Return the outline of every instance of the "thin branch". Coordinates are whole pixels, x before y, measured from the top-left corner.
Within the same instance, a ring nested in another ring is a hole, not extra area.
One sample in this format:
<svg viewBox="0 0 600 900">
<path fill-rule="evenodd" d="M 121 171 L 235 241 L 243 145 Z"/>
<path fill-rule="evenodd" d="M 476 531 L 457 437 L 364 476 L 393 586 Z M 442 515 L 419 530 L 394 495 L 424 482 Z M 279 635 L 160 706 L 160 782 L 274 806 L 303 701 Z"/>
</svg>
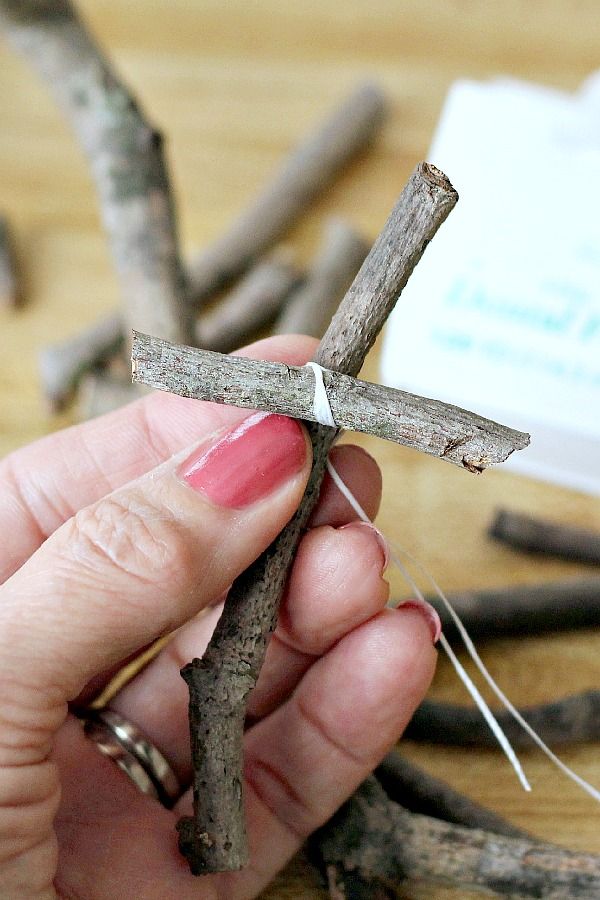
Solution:
<svg viewBox="0 0 600 900">
<path fill-rule="evenodd" d="M 89 161 L 99 198 L 104 226 L 108 234 L 122 293 L 127 330 L 136 327 L 178 341 L 190 342 L 192 337 L 191 311 L 185 301 L 185 282 L 179 254 L 173 201 L 160 133 L 148 123 L 127 88 L 120 80 L 68 0 L 0 0 L 0 22 L 12 44 L 23 54 L 45 82 L 70 123 Z"/>
<path fill-rule="evenodd" d="M 453 406 L 376 384 L 361 381 L 334 371 L 324 374 L 324 381 L 335 422 L 342 428 L 371 434 L 409 446 L 475 472 L 505 460 L 513 451 L 528 446 L 529 436 Z M 310 369 L 223 355 L 173 344 L 135 332 L 132 346 L 133 380 L 183 396 L 280 413 L 313 422 L 314 373 Z"/>
<path fill-rule="evenodd" d="M 266 251 L 291 228 L 310 203 L 326 190 L 347 163 L 361 152 L 371 143 L 385 117 L 385 102 L 381 91 L 375 86 L 368 84 L 358 88 L 313 132 L 306 137 L 292 152 L 272 179 L 226 232 L 204 251 L 190 268 L 191 297 L 200 303 L 228 284 Z"/>
<path fill-rule="evenodd" d="M 300 281 L 300 273 L 291 263 L 287 255 L 280 255 L 258 262 L 214 308 L 201 314 L 196 327 L 196 342 L 199 346 L 222 353 L 228 353 L 248 342 L 260 330 L 271 324 L 283 306 L 291 292 Z"/>
<path fill-rule="evenodd" d="M 589 690 L 551 702 L 520 709 L 520 713 L 548 746 L 569 744 L 600 740 L 600 690 Z M 418 707 L 405 732 L 405 738 L 418 741 L 457 746 L 498 747 L 496 739 L 482 718 L 478 708 L 426 700 Z M 517 749 L 532 749 L 533 741 L 507 711 L 502 710 L 495 713 L 495 717 L 511 743 Z"/>
<path fill-rule="evenodd" d="M 600 576 L 589 576 L 531 585 L 526 584 L 501 588 L 458 592 L 447 595 L 449 600 L 472 637 L 477 639 L 527 635 L 575 629 L 596 628 L 600 626 Z M 457 633 L 455 626 L 445 607 L 437 596 L 426 597 L 436 608 L 440 616 L 444 632 L 449 639 L 456 637 Z"/>
<path fill-rule="evenodd" d="M 364 261 L 370 246 L 343 218 L 331 217 L 326 224 L 321 246 L 305 280 L 289 299 L 274 326 L 273 333 L 286 334 L 294 333 L 310 335 L 319 338 L 323 335 L 335 310 L 351 284 Z"/>
<path fill-rule="evenodd" d="M 13 308 L 18 306 L 22 299 L 19 282 L 13 235 L 8 220 L 5 216 L 0 215 L 0 308 Z"/>
<path fill-rule="evenodd" d="M 328 453 L 337 431 L 320 425 L 308 425 L 313 448 L 313 466 L 307 489 L 298 511 L 281 534 L 248 570 L 236 579 L 228 595 L 223 612 L 203 659 L 195 659 L 181 671 L 190 691 L 190 723 L 193 769 L 194 815 L 179 821 L 180 847 L 195 874 L 242 868 L 248 857 L 242 798 L 242 739 L 247 697 L 257 680 L 277 614 L 289 567 L 311 512 L 318 499 Z M 333 319 L 317 350 L 316 361 L 322 366 L 355 376 L 426 246 L 457 201 L 457 195 L 445 176 L 424 162 L 416 168 L 382 232 Z"/>
<path fill-rule="evenodd" d="M 408 810 L 471 828 L 480 828 L 513 837 L 530 837 L 525 832 L 507 821 L 497 814 L 453 789 L 445 782 L 431 775 L 407 760 L 396 751 L 391 751 L 375 770 L 374 774 L 389 798 Z"/>
<path fill-rule="evenodd" d="M 506 509 L 499 509 L 489 528 L 489 535 L 499 541 L 520 550 L 554 556 L 567 560 L 600 564 L 600 533 L 557 523 Z"/>
<path fill-rule="evenodd" d="M 109 413 L 139 398 L 144 392 L 140 385 L 132 385 L 130 380 L 123 375 L 104 370 L 88 372 L 82 379 L 77 399 L 77 419 L 83 421 Z"/>
<path fill-rule="evenodd" d="M 329 880 L 331 897 L 337 900 L 356 900 L 360 898 L 404 896 L 405 883 L 418 880 L 465 890 L 479 890 L 496 895 L 564 900 L 568 898 L 591 900 L 600 896 L 600 856 L 563 849 L 556 846 L 522 838 L 509 837 L 488 831 L 468 828 L 410 812 L 389 800 L 376 780 L 372 777 L 364 782 L 345 805 L 311 840 L 313 856 Z"/>
</svg>

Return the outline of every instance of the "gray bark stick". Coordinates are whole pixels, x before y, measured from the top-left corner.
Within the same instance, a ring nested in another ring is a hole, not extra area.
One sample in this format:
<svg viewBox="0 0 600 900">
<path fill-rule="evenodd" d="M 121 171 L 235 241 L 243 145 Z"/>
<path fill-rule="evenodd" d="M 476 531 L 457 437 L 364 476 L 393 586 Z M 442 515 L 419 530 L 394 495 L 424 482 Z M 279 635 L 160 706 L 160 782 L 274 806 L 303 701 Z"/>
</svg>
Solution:
<svg viewBox="0 0 600 900">
<path fill-rule="evenodd" d="M 588 690 L 556 701 L 520 709 L 520 713 L 544 742 L 550 746 L 600 740 L 600 690 Z M 477 708 L 433 701 L 425 700 L 416 711 L 405 731 L 405 738 L 413 740 L 447 745 L 498 748 L 497 740 L 488 727 Z M 494 713 L 498 723 L 515 749 L 532 749 L 535 745 L 529 736 L 507 711 L 500 710 Z"/>
<path fill-rule="evenodd" d="M 364 782 L 345 805 L 311 840 L 314 856 L 329 879 L 331 896 L 345 900 L 357 900 L 361 898 L 406 896 L 401 892 L 406 882 L 421 881 L 504 896 L 550 900 L 593 900 L 600 895 L 600 856 L 568 850 L 529 839 L 511 837 L 480 829 L 473 829 L 410 812 L 389 800 L 376 780 L 372 777 Z"/>
<path fill-rule="evenodd" d="M 13 308 L 18 306 L 22 299 L 19 283 L 13 236 L 8 220 L 5 216 L 0 215 L 0 308 Z"/>
<path fill-rule="evenodd" d="M 500 588 L 450 593 L 448 598 L 472 638 L 492 638 L 600 627 L 600 576 L 588 576 L 532 585 L 526 584 Z M 435 606 L 441 619 L 444 633 L 450 640 L 457 635 L 457 630 L 445 607 L 437 596 L 431 595 L 426 599 Z"/>
<path fill-rule="evenodd" d="M 273 332 L 277 334 L 304 334 L 320 338 L 328 326 L 332 316 L 364 261 L 370 246 L 349 224 L 339 217 L 331 217 L 326 224 L 321 246 L 305 280 L 289 298 L 274 326 Z"/>
<path fill-rule="evenodd" d="M 128 378 L 110 371 L 92 372 L 86 374 L 81 382 L 76 404 L 78 420 L 83 421 L 109 413 L 137 399 L 145 393 L 143 387 L 139 385 L 132 385 Z"/>
<path fill-rule="evenodd" d="M 502 508 L 497 513 L 489 529 L 489 535 L 495 539 L 519 550 L 553 556 L 572 561 L 600 564 L 600 533 L 539 518 Z"/>
<path fill-rule="evenodd" d="M 242 797 L 243 727 L 247 697 L 257 680 L 277 614 L 287 575 L 300 539 L 319 496 L 328 452 L 338 431 L 319 425 L 308 425 L 313 449 L 313 466 L 305 494 L 296 515 L 269 548 L 232 584 L 222 615 L 202 660 L 196 658 L 181 671 L 190 691 L 189 712 L 192 750 L 194 816 L 182 818 L 178 824 L 180 850 L 187 858 L 193 874 L 239 869 L 248 861 Z M 356 376 L 367 354 L 425 248 L 456 202 L 458 196 L 443 173 L 423 162 L 415 170 L 358 275 L 339 308 L 317 350 L 316 361 L 322 366 Z"/>
<path fill-rule="evenodd" d="M 524 831 L 513 825 L 497 814 L 450 787 L 447 783 L 431 775 L 395 751 L 391 751 L 375 770 L 374 774 L 390 800 L 398 803 L 408 810 L 471 828 L 479 828 L 514 837 L 530 837 Z"/>
<path fill-rule="evenodd" d="M 385 113 L 385 101 L 378 87 L 368 84 L 360 87 L 329 115 L 327 119 L 295 148 L 272 179 L 234 222 L 226 233 L 209 246 L 190 267 L 191 298 L 200 303 L 228 284 L 268 249 L 291 228 L 310 203 L 327 189 L 348 162 L 359 154 L 373 139 L 383 121 Z"/>
<path fill-rule="evenodd" d="M 409 446 L 475 472 L 505 460 L 513 451 L 528 446 L 529 436 L 448 404 L 423 398 L 391 388 L 358 380 L 335 371 L 324 373 L 324 381 L 335 422 L 342 428 L 371 434 Z M 135 332 L 132 346 L 133 381 L 189 397 L 275 412 L 314 422 L 313 404 L 315 377 L 311 369 L 223 355 L 177 345 Z"/>
<path fill-rule="evenodd" d="M 222 353 L 228 353 L 242 346 L 255 336 L 257 332 L 271 324 L 283 306 L 291 292 L 301 280 L 300 273 L 291 263 L 287 255 L 281 254 L 270 259 L 258 262 L 214 308 L 201 314 L 196 325 L 196 343 L 201 347 Z"/>
<path fill-rule="evenodd" d="M 118 78 L 108 60 L 92 39 L 71 3 L 66 0 L 0 0 L 0 23 L 14 47 L 21 52 L 43 79 L 66 116 L 88 159 L 98 194 L 104 226 L 107 233 L 120 283 L 127 333 L 134 327 L 177 341 L 192 342 L 192 312 L 185 300 L 185 281 L 179 253 L 174 205 L 160 133 L 148 123 L 126 86 Z"/>
</svg>

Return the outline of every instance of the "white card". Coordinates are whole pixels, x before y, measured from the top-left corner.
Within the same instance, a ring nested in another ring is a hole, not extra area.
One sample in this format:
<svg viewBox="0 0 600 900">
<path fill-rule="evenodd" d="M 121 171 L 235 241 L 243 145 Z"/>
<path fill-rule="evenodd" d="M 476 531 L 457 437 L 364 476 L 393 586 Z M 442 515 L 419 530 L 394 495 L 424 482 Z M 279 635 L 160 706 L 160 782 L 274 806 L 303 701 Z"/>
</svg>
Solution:
<svg viewBox="0 0 600 900">
<path fill-rule="evenodd" d="M 578 94 L 571 95 L 552 89 L 501 79 L 486 84 L 458 81 L 450 90 L 428 160 L 444 170 L 460 194 L 460 201 L 426 251 L 386 327 L 381 366 L 382 382 L 459 405 L 532 434 L 531 447 L 512 456 L 507 464 L 517 471 L 600 495 L 600 76 L 589 79 Z"/>
</svg>

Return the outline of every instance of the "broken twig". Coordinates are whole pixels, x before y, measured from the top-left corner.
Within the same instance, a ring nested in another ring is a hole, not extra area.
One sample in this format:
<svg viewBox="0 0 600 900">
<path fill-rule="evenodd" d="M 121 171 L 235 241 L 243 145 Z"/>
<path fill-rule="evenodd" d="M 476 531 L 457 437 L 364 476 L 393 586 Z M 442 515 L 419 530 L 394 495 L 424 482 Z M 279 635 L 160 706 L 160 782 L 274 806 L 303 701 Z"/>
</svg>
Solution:
<svg viewBox="0 0 600 900">
<path fill-rule="evenodd" d="M 566 560 L 600 564 L 600 533 L 573 527 L 505 509 L 500 509 L 489 528 L 489 535 L 496 540 L 523 551 L 555 556 Z"/>
<path fill-rule="evenodd" d="M 356 900 L 360 898 L 401 896 L 403 882 L 419 880 L 469 890 L 478 890 L 504 896 L 565 900 L 569 898 L 592 900 L 600 895 L 600 856 L 572 851 L 528 839 L 511 837 L 476 828 L 469 828 L 407 811 L 389 799 L 374 777 L 365 781 L 328 823 L 313 836 L 310 843 L 312 854 L 329 881 L 331 897 L 337 900 Z"/>
<path fill-rule="evenodd" d="M 520 709 L 520 713 L 542 740 L 550 746 L 600 740 L 600 691 L 590 690 L 547 703 Z M 417 741 L 459 746 L 498 747 L 497 742 L 477 708 L 426 700 L 417 709 L 405 732 L 405 738 Z M 533 741 L 508 711 L 502 710 L 494 713 L 500 726 L 515 749 L 530 749 Z"/>
<path fill-rule="evenodd" d="M 347 223 L 339 217 L 331 217 L 326 224 L 321 247 L 304 282 L 290 296 L 274 326 L 273 333 L 286 334 L 304 334 L 319 338 L 323 335 L 336 309 L 363 263 L 369 249 L 368 243 Z"/>
<path fill-rule="evenodd" d="M 206 349 L 227 353 L 242 346 L 255 336 L 257 331 L 270 325 L 280 311 L 290 293 L 300 280 L 300 274 L 287 257 L 282 254 L 257 263 L 214 308 L 201 314 L 196 327 L 196 343 Z"/>
<path fill-rule="evenodd" d="M 128 334 L 134 326 L 174 340 L 190 342 L 192 335 L 191 311 L 185 301 L 185 282 L 179 254 L 173 201 L 160 133 L 147 122 L 132 96 L 92 38 L 69 0 L 0 0 L 0 22 L 12 44 L 23 54 L 42 77 L 69 121 L 89 161 L 98 192 L 104 225 L 108 235 L 120 283 Z"/>
<path fill-rule="evenodd" d="M 501 588 L 459 592 L 448 594 L 448 598 L 472 638 L 492 638 L 600 627 L 600 576 L 588 576 L 532 585 L 526 584 Z M 449 639 L 456 637 L 458 633 L 451 617 L 437 596 L 431 595 L 426 599 L 435 606 L 441 619 L 444 632 Z"/>
<path fill-rule="evenodd" d="M 361 381 L 331 370 L 323 375 L 334 419 L 341 428 L 368 433 L 409 446 L 477 473 L 489 465 L 504 461 L 513 451 L 528 446 L 529 436 L 448 404 L 423 398 L 388 387 Z M 132 346 L 133 380 L 183 396 L 280 413 L 313 422 L 314 372 L 306 368 L 228 356 L 174 344 L 135 332 Z"/>
<path fill-rule="evenodd" d="M 0 215 L 0 308 L 13 308 L 18 306 L 22 299 L 19 284 L 13 236 L 8 220 L 5 216 Z"/>
<path fill-rule="evenodd" d="M 272 545 L 232 584 L 224 609 L 202 661 L 196 658 L 181 671 L 190 691 L 190 726 L 192 746 L 194 815 L 179 821 L 180 851 L 187 857 L 193 874 L 238 869 L 248 860 L 242 796 L 242 740 L 247 696 L 256 682 L 275 622 L 287 575 L 303 531 L 318 497 L 329 450 L 337 430 L 321 425 L 307 425 L 313 448 L 313 466 L 305 494 L 297 513 Z M 322 366 L 355 376 L 426 246 L 457 201 L 457 195 L 444 174 L 424 162 L 416 168 L 377 241 L 333 319 L 317 350 L 316 361 Z"/>
<path fill-rule="evenodd" d="M 209 246 L 190 267 L 190 299 L 200 303 L 228 284 L 275 243 L 295 222 L 311 202 L 328 187 L 344 166 L 370 143 L 383 121 L 386 103 L 381 92 L 375 85 L 366 84 L 357 89 L 312 133 L 289 155 L 273 178 L 235 221 L 225 234 Z"/>
</svg>

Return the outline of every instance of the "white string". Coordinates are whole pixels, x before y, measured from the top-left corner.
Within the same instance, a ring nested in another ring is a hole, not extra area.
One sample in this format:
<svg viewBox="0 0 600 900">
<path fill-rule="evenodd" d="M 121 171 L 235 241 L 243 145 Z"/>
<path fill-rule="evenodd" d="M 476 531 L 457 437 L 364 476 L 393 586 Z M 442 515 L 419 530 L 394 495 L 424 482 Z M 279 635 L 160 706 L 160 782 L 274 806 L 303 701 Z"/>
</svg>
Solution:
<svg viewBox="0 0 600 900">
<path fill-rule="evenodd" d="M 391 557 L 408 584 L 422 603 L 426 603 L 424 596 L 399 557 L 398 551 L 414 563 L 430 582 L 452 618 L 471 658 L 490 687 L 505 707 L 542 751 L 557 767 L 595 800 L 600 802 L 600 792 L 569 768 L 545 743 L 519 712 L 496 683 L 482 661 L 468 633 L 456 612 L 434 578 L 423 565 L 404 549 L 391 544 L 392 550 Z M 465 685 L 509 760 L 525 790 L 530 791 L 531 787 L 513 748 L 479 691 L 454 653 L 445 636 L 441 633 L 440 642 L 458 675 Z M 322 425 L 336 426 L 332 413 L 323 379 L 323 368 L 313 361 L 305 365 L 312 369 L 315 376 L 315 391 L 313 405 L 313 413 L 317 421 Z M 342 494 L 346 498 L 361 520 L 370 524 L 371 520 L 328 459 L 326 463 L 330 476 Z"/>
</svg>

